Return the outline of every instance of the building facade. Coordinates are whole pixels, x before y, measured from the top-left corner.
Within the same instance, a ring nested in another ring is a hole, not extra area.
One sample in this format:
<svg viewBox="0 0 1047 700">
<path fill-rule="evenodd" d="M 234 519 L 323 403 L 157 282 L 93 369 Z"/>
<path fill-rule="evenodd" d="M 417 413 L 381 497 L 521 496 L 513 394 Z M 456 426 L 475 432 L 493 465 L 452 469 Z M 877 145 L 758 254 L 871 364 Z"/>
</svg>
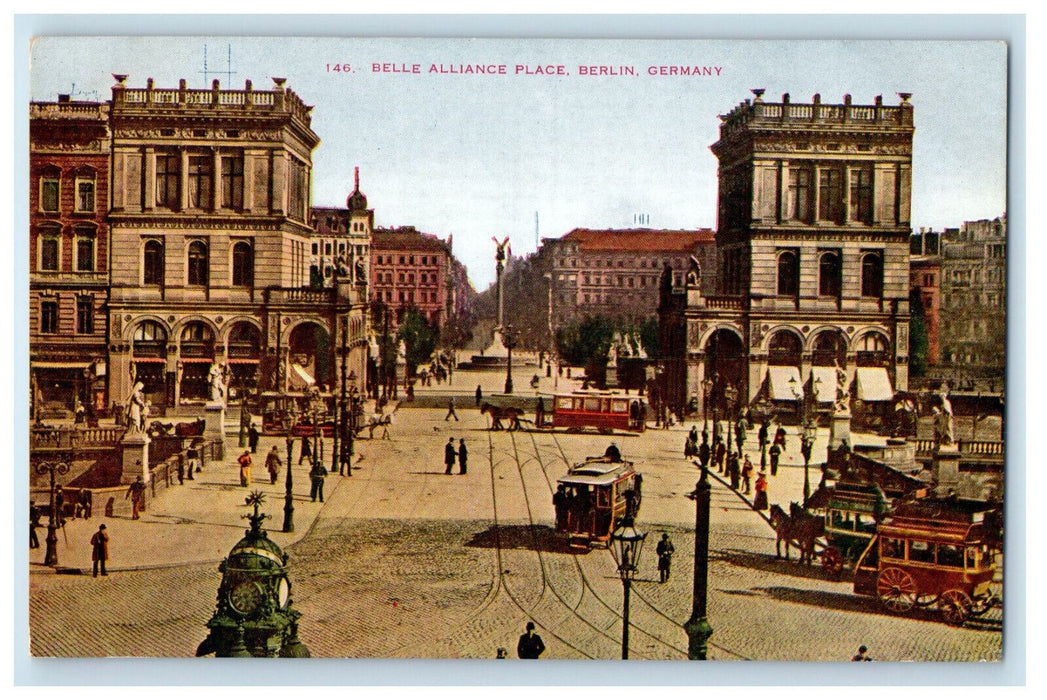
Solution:
<svg viewBox="0 0 1047 700">
<path fill-rule="evenodd" d="M 996 219 L 965 222 L 958 231 L 942 237 L 941 272 L 941 295 L 942 315 L 940 327 L 942 362 L 975 376 L 1002 378 L 1006 367 L 1006 214 Z"/>
<path fill-rule="evenodd" d="M 242 90 L 223 90 L 215 79 L 210 90 L 190 90 L 183 79 L 177 89 L 137 88 L 126 87 L 126 76 L 116 76 L 111 105 L 112 155 L 112 196 L 110 220 L 112 244 L 109 334 L 111 400 L 123 402 L 138 381 L 155 410 L 197 410 L 209 397 L 209 374 L 215 366 L 227 375 L 230 400 L 249 392 L 301 388 L 302 384 L 336 385 L 337 377 L 336 347 L 354 347 L 349 365 L 361 379 L 366 371 L 365 286 L 347 275 L 334 289 L 309 289 L 310 246 L 315 233 L 310 224 L 311 155 L 320 140 L 311 128 L 310 108 L 277 77 L 271 90 L 255 90 L 249 80 Z"/>
<path fill-rule="evenodd" d="M 941 296 L 941 266 L 940 241 L 956 229 L 945 229 L 944 233 L 921 228 L 920 233 L 914 233 L 910 240 L 910 309 L 914 323 L 917 318 L 922 319 L 927 344 L 926 361 L 929 366 L 939 365 L 941 361 L 940 326 Z M 916 342 L 914 330 L 911 341 Z"/>
<path fill-rule="evenodd" d="M 452 278 L 452 260 L 450 244 L 431 234 L 424 233 L 411 226 L 393 228 L 379 228 L 374 230 L 371 248 L 371 300 L 390 309 L 390 320 L 393 327 L 401 323 L 407 310 L 413 308 L 421 312 L 430 323 L 442 327 L 454 310 L 454 300 Z"/>
<path fill-rule="evenodd" d="M 815 393 L 820 406 L 837 399 L 837 366 L 843 369 L 852 400 L 865 403 L 885 401 L 908 385 L 909 255 L 913 109 L 904 93 L 898 106 L 885 106 L 879 96 L 872 105 L 853 105 L 848 94 L 842 104 L 823 104 L 817 94 L 811 104 L 792 103 L 787 93 L 778 104 L 763 101 L 763 90 L 753 90 L 754 96 L 721 117 L 720 139 L 711 147 L 719 162 L 716 294 L 708 296 L 702 278 L 706 270 L 696 266 L 688 272 L 682 293 L 665 283 L 661 309 L 664 323 L 685 329 L 662 346 L 671 366 L 675 362 L 681 376 L 670 384 L 669 404 L 678 411 L 686 404 L 732 412 L 761 398 L 784 407 L 798 406 L 804 391 Z"/>
<path fill-rule="evenodd" d="M 309 274 L 311 286 L 334 287 L 340 271 L 351 270 L 353 275 L 364 280 L 369 279 L 371 237 L 374 225 L 374 209 L 368 209 L 366 196 L 360 191 L 359 168 L 354 168 L 354 191 L 347 197 L 346 208 L 312 207 L 311 220 L 315 233 L 310 249 Z"/>
<path fill-rule="evenodd" d="M 30 183 L 29 250 L 30 288 L 29 297 L 31 401 L 34 419 L 71 415 L 79 399 L 90 417 L 107 408 L 107 353 L 106 349 L 109 241 L 108 214 L 110 146 L 108 104 L 73 101 L 61 95 L 57 102 L 37 102 L 30 104 Z"/>
<path fill-rule="evenodd" d="M 539 255 L 550 274 L 552 287 L 549 303 L 553 326 L 557 327 L 587 316 L 603 316 L 622 320 L 637 321 L 654 316 L 659 304 L 658 285 L 664 267 L 669 266 L 680 286 L 693 256 L 710 270 L 715 257 L 715 236 L 713 230 L 593 229 L 578 228 L 557 239 L 544 239 Z"/>
</svg>

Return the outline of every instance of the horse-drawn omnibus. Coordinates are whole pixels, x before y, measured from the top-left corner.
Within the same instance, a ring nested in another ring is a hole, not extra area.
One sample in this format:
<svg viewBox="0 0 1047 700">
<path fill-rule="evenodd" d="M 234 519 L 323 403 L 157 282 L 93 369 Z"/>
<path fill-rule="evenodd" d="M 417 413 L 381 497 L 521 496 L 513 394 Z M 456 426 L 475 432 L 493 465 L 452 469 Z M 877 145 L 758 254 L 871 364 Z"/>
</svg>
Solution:
<svg viewBox="0 0 1047 700">
<path fill-rule="evenodd" d="M 289 429 L 293 423 L 292 435 L 297 436 L 312 436 L 314 432 L 310 402 L 314 396 L 304 392 L 263 392 L 259 400 L 259 411 L 262 415 L 262 435 L 287 435 Z M 324 405 L 324 411 L 318 418 L 323 437 L 331 437 L 334 433 L 335 397 L 328 392 L 322 392 L 318 394 Z"/>
<path fill-rule="evenodd" d="M 915 610 L 936 607 L 948 623 L 961 625 L 970 617 L 985 614 L 997 601 L 990 587 L 996 570 L 991 543 L 992 533 L 987 531 L 985 521 L 991 507 L 982 502 L 953 499 L 923 499 L 897 504 L 891 514 L 878 524 L 876 532 L 856 564 L 854 576 L 854 593 L 877 597 L 885 609 L 896 614 L 905 614 Z"/>
<path fill-rule="evenodd" d="M 627 516 L 635 519 L 638 512 L 642 495 L 642 475 L 635 471 L 633 463 L 622 459 L 617 447 L 611 446 L 603 457 L 589 457 L 585 461 L 570 468 L 567 474 L 558 479 L 558 487 L 553 499 L 556 516 L 556 531 L 567 535 L 569 546 L 587 549 L 596 546 L 606 546 L 615 528 Z"/>
<path fill-rule="evenodd" d="M 612 433 L 615 429 L 642 433 L 645 429 L 646 406 L 641 397 L 607 391 L 581 390 L 568 395 L 557 395 L 554 400 L 552 422 L 553 428 L 566 428 L 570 431 L 592 428 L 602 433 Z"/>
</svg>

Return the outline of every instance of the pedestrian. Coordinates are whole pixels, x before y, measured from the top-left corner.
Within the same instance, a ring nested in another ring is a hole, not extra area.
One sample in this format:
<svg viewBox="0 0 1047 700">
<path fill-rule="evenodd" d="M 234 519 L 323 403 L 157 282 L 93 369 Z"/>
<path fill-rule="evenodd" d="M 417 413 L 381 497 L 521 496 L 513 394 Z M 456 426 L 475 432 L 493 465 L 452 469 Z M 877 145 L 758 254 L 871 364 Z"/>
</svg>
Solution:
<svg viewBox="0 0 1047 700">
<path fill-rule="evenodd" d="M 63 490 L 60 486 L 56 486 L 54 493 L 54 502 L 55 516 L 59 526 L 64 526 L 65 522 L 64 515 L 64 494 Z M 136 463 L 140 466 L 140 462 Z"/>
<path fill-rule="evenodd" d="M 256 453 L 260 435 L 256 425 L 252 422 L 248 430 L 248 443 L 251 453 Z"/>
<path fill-rule="evenodd" d="M 762 450 L 767 444 L 769 440 L 769 435 L 770 419 L 765 418 L 761 423 L 758 435 L 758 443 L 761 449 Z"/>
<path fill-rule="evenodd" d="M 717 439 L 713 448 L 714 458 L 719 473 L 724 473 L 725 465 L 726 449 L 722 440 Z"/>
<path fill-rule="evenodd" d="M 309 438 L 308 436 L 302 436 L 302 445 L 300 457 L 298 464 L 301 465 L 304 460 L 312 458 L 312 451 Z"/>
<path fill-rule="evenodd" d="M 189 480 L 194 480 L 194 473 L 197 473 L 201 471 L 200 462 L 200 447 L 195 439 L 190 445 L 186 452 L 188 477 Z"/>
<path fill-rule="evenodd" d="M 238 458 L 240 482 L 241 487 L 250 487 L 251 475 L 252 459 L 250 455 L 250 450 L 245 450 L 243 454 Z"/>
<path fill-rule="evenodd" d="M 476 407 L 480 407 L 482 400 L 482 391 L 481 386 L 482 385 L 478 384 L 475 391 L 475 401 Z"/>
<path fill-rule="evenodd" d="M 861 645 L 858 649 L 858 653 L 853 656 L 851 660 L 853 662 L 871 662 L 872 660 L 871 656 L 868 653 L 868 649 L 865 645 Z"/>
<path fill-rule="evenodd" d="M 276 484 L 279 474 L 279 469 L 282 465 L 277 446 L 273 445 L 266 458 L 266 467 L 271 479 L 271 484 Z"/>
<path fill-rule="evenodd" d="M 103 522 L 99 527 L 98 531 L 93 534 L 90 543 L 92 547 L 93 577 L 97 577 L 100 569 L 102 576 L 107 576 L 106 565 L 108 558 L 108 547 L 109 537 L 106 531 L 106 526 Z"/>
<path fill-rule="evenodd" d="M 129 487 L 125 496 L 125 500 L 130 499 L 132 506 L 132 519 L 136 520 L 140 518 L 139 513 L 145 510 L 145 484 L 141 476 L 137 476 L 135 481 Z"/>
<path fill-rule="evenodd" d="M 84 519 L 90 519 L 92 515 L 92 501 L 93 499 L 92 494 L 87 488 L 82 488 L 80 491 L 79 496 L 82 512 Z"/>
<path fill-rule="evenodd" d="M 708 442 L 708 431 L 703 431 L 702 436 L 702 442 L 698 449 L 698 455 L 701 466 L 704 470 L 708 467 L 711 456 L 711 449 Z"/>
<path fill-rule="evenodd" d="M 545 649 L 545 646 L 540 636 L 534 632 L 535 628 L 535 624 L 529 621 L 526 625 L 526 630 L 524 634 L 520 636 L 517 647 L 518 657 L 521 659 L 538 659 Z"/>
<path fill-rule="evenodd" d="M 776 442 L 771 446 L 769 451 L 770 455 L 771 475 L 776 476 L 778 468 L 780 457 L 782 450 L 781 446 Z"/>
<path fill-rule="evenodd" d="M 738 490 L 740 485 L 740 468 L 738 455 L 732 450 L 727 459 L 727 470 L 732 490 L 733 489 Z"/>
<path fill-rule="evenodd" d="M 775 434 L 774 443 L 780 446 L 783 451 L 786 449 L 786 432 L 784 426 L 779 426 Z"/>
<path fill-rule="evenodd" d="M 467 473 L 467 467 L 468 451 L 465 444 L 464 438 L 460 440 L 458 452 L 459 474 L 463 475 Z"/>
<path fill-rule="evenodd" d="M 455 452 L 453 437 L 451 437 L 445 447 L 444 454 L 445 474 L 451 474 L 456 460 L 456 450 Z"/>
<path fill-rule="evenodd" d="M 568 497 L 565 484 L 558 484 L 557 490 L 553 495 L 553 501 L 555 517 L 555 523 L 557 528 L 566 527 L 566 518 L 568 507 Z"/>
<path fill-rule="evenodd" d="M 179 485 L 184 485 L 185 469 L 184 460 L 179 456 L 177 463 L 176 471 Z"/>
<path fill-rule="evenodd" d="M 506 649 L 499 646 L 496 650 L 496 659 L 504 659 L 508 658 Z"/>
<path fill-rule="evenodd" d="M 310 471 L 311 487 L 310 495 L 313 502 L 315 502 L 319 496 L 319 502 L 324 503 L 324 495 L 323 491 L 325 478 L 327 474 L 326 468 L 318 461 L 313 463 L 313 466 Z"/>
<path fill-rule="evenodd" d="M 765 470 L 761 469 L 758 474 L 755 486 L 755 492 L 754 507 L 756 510 L 763 511 L 768 509 L 767 483 Z"/>
<path fill-rule="evenodd" d="M 536 409 L 536 414 L 535 423 L 536 427 L 540 428 L 544 426 L 545 409 L 543 397 L 539 397 L 537 402 Z"/>
<path fill-rule="evenodd" d="M 741 414 L 738 419 L 735 426 L 735 436 L 738 449 L 741 451 L 745 441 L 746 437 L 747 420 L 744 414 Z"/>
<path fill-rule="evenodd" d="M 696 425 L 692 425 L 692 427 L 689 433 L 689 437 L 693 445 L 697 448 L 698 442 L 698 434 Z M 697 454 L 696 450 L 694 454 Z"/>
<path fill-rule="evenodd" d="M 660 583 L 664 583 L 668 581 L 670 576 L 671 558 L 673 556 L 675 549 L 669 538 L 668 533 L 662 533 L 662 539 L 657 543 L 656 552 L 658 556 L 658 567 Z"/>
<path fill-rule="evenodd" d="M 455 411 L 455 401 L 453 396 L 449 398 L 448 413 L 445 417 L 445 421 L 448 420 L 453 416 L 456 421 L 460 421 Z"/>
<path fill-rule="evenodd" d="M 747 495 L 751 494 L 751 487 L 752 475 L 754 470 L 754 466 L 747 453 L 744 458 L 744 462 L 741 473 L 742 481 L 744 489 L 743 493 Z"/>
<path fill-rule="evenodd" d="M 86 422 L 86 409 L 78 397 L 75 401 L 75 406 L 74 410 L 75 416 L 75 424 L 82 424 Z"/>
<path fill-rule="evenodd" d="M 42 526 L 40 522 L 41 516 L 40 509 L 35 506 L 35 502 L 31 500 L 29 512 L 29 548 L 39 548 L 39 542 L 36 530 Z"/>
</svg>

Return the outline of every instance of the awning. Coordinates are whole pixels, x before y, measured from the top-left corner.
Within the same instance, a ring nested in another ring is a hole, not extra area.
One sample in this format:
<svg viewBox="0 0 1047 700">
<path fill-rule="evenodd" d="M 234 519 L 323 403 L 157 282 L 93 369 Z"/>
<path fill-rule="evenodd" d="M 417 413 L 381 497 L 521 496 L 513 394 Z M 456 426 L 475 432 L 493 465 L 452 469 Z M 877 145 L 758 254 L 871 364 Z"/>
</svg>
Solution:
<svg viewBox="0 0 1047 700">
<path fill-rule="evenodd" d="M 835 367 L 816 367 L 812 367 L 812 381 L 818 393 L 817 401 L 820 403 L 832 403 L 836 400 L 837 376 Z"/>
<path fill-rule="evenodd" d="M 85 369 L 90 366 L 91 362 L 63 361 L 33 361 L 31 364 L 31 369 Z"/>
<path fill-rule="evenodd" d="M 858 367 L 857 372 L 857 390 L 859 399 L 870 402 L 881 401 L 890 401 L 894 394 L 886 368 L 880 367 Z"/>
<path fill-rule="evenodd" d="M 245 358 L 229 358 L 228 361 L 229 364 L 257 364 L 261 361 L 259 359 Z"/>
<path fill-rule="evenodd" d="M 304 383 L 307 386 L 311 386 L 315 384 L 315 379 L 300 365 L 292 363 L 290 365 L 291 370 L 290 377 L 293 384 L 300 384 Z"/>
<path fill-rule="evenodd" d="M 166 364 L 166 359 L 157 357 L 136 357 L 132 359 L 134 363 L 151 363 Z"/>
<path fill-rule="evenodd" d="M 802 398 L 802 384 L 798 368 L 791 366 L 770 366 L 768 370 L 769 390 L 771 399 L 782 401 L 796 401 Z"/>
<path fill-rule="evenodd" d="M 201 364 L 205 363 L 208 364 L 214 364 L 214 358 L 188 357 L 181 357 L 180 360 L 183 364 L 190 364 L 188 363 Z"/>
</svg>

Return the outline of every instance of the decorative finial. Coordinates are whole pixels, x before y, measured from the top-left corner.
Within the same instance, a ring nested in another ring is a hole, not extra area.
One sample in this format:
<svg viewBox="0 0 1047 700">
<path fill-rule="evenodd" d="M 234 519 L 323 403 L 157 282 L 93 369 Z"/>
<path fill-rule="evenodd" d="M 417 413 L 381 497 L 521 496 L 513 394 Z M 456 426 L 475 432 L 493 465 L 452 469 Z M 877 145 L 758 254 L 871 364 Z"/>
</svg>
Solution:
<svg viewBox="0 0 1047 700">
<path fill-rule="evenodd" d="M 282 88 L 286 81 L 286 78 L 280 77 L 272 77 L 272 80 L 277 87 L 278 88 Z"/>
<path fill-rule="evenodd" d="M 757 102 L 762 101 L 762 95 L 766 92 L 765 88 L 757 88 L 755 89 L 751 89 L 752 94 L 754 95 Z"/>
<path fill-rule="evenodd" d="M 117 82 L 119 86 L 123 87 L 126 80 L 127 80 L 128 76 L 127 74 L 112 74 L 113 77 Z"/>
<path fill-rule="evenodd" d="M 897 94 L 901 99 L 903 104 L 908 104 L 909 99 L 912 97 L 912 93 L 906 92 L 898 92 Z"/>
<path fill-rule="evenodd" d="M 265 502 L 265 496 L 263 492 L 256 490 L 249 494 L 245 499 L 245 505 L 253 506 L 253 513 L 241 517 L 249 520 L 252 528 L 245 534 L 257 536 L 262 535 L 261 524 L 263 521 L 271 516 L 263 514 L 259 512 L 260 506 Z"/>
<path fill-rule="evenodd" d="M 359 165 L 354 168 L 354 173 L 355 187 L 356 191 L 359 191 Z"/>
</svg>

